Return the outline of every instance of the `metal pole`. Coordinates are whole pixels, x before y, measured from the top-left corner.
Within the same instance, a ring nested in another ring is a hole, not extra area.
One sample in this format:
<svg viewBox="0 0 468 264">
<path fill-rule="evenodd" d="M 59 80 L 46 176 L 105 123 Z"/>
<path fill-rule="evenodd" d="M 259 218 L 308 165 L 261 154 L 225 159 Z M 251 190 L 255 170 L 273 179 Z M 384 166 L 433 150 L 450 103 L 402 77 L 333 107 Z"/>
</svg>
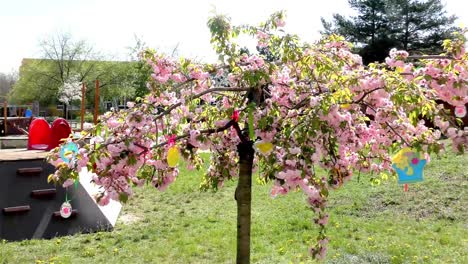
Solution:
<svg viewBox="0 0 468 264">
<path fill-rule="evenodd" d="M 95 89 L 95 99 L 94 116 L 94 124 L 97 124 L 97 121 L 99 109 L 99 80 L 96 80 Z"/>
<path fill-rule="evenodd" d="M 8 104 L 6 99 L 5 98 L 4 105 L 4 131 L 6 137 L 7 134 L 7 110 Z"/>
<path fill-rule="evenodd" d="M 85 84 L 83 81 L 82 86 L 82 90 L 81 107 L 81 123 L 80 127 L 82 131 L 83 129 L 84 120 L 85 106 L 85 92 L 86 86 L 85 88 Z"/>
</svg>

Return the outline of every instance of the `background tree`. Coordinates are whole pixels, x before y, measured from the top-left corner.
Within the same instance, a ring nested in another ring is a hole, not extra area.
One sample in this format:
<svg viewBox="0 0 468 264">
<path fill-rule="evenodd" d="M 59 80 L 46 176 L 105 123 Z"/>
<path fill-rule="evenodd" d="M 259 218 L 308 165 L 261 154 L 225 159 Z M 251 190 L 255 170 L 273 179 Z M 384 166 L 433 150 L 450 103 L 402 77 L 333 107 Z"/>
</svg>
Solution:
<svg viewBox="0 0 468 264">
<path fill-rule="evenodd" d="M 39 42 L 39 46 L 41 50 L 41 57 L 37 59 L 24 59 L 20 68 L 19 75 L 19 80 L 10 93 L 10 97 L 19 102 L 30 102 L 37 99 L 41 105 L 49 105 L 58 103 L 59 90 L 68 81 L 73 79 L 81 83 L 85 82 L 87 87 L 86 94 L 87 101 L 88 106 L 92 107 L 94 100 L 95 84 L 95 80 L 99 80 L 101 89 L 100 93 L 101 111 L 105 101 L 112 101 L 116 108 L 121 99 L 130 98 L 134 98 L 135 94 L 134 73 L 137 62 L 118 61 L 106 60 L 97 52 L 93 48 L 90 44 L 83 40 L 74 40 L 70 34 L 66 33 L 57 33 L 59 34 L 48 36 Z M 67 112 L 64 106 L 64 115 Z"/>
<path fill-rule="evenodd" d="M 135 97 L 143 97 L 150 92 L 147 86 L 147 84 L 151 73 L 151 69 L 147 63 L 142 60 L 141 56 L 144 51 L 148 48 L 146 44 L 143 39 L 135 35 L 135 45 L 131 47 L 128 47 L 129 53 L 129 60 L 133 62 L 132 67 L 128 70 L 131 75 L 132 85 L 135 89 Z"/>
<path fill-rule="evenodd" d="M 427 53 L 436 54 L 441 51 L 442 40 L 448 38 L 455 28 L 453 24 L 456 18 L 455 16 L 448 16 L 440 0 L 428 0 L 424 1 L 416 0 L 349 0 L 350 7 L 356 11 L 358 15 L 347 18 L 339 14 L 334 14 L 331 23 L 322 18 L 323 32 L 327 34 L 335 33 L 343 36 L 349 41 L 356 45 L 356 50 L 363 58 L 365 64 L 376 61 L 382 62 L 391 48 L 403 49 L 416 53 Z"/>
<path fill-rule="evenodd" d="M 348 41 L 355 43 L 359 43 L 372 44 L 379 39 L 389 31 L 389 25 L 386 12 L 386 0 L 368 0 L 364 1 L 360 0 L 348 0 L 350 7 L 358 12 L 358 16 L 347 18 L 339 14 L 333 14 L 333 22 L 327 22 L 323 17 L 321 18 L 324 29 L 323 33 L 329 34 L 333 33 L 345 36 Z"/>
<path fill-rule="evenodd" d="M 82 94 L 82 84 L 79 80 L 79 76 L 74 75 L 76 76 L 72 76 L 67 80 L 65 82 L 59 89 L 58 94 L 59 95 L 58 100 L 63 103 L 64 103 L 65 107 L 65 109 L 67 109 L 71 102 L 74 101 L 81 100 Z M 68 111 L 65 110 L 65 117 L 67 120 L 68 116 Z"/>
<path fill-rule="evenodd" d="M 391 38 L 396 40 L 397 45 L 396 48 L 403 49 L 415 53 L 426 53 L 439 54 L 442 50 L 442 41 L 451 37 L 450 34 L 458 29 L 453 24 L 456 19 L 454 15 L 448 16 L 444 6 L 440 0 L 388 0 L 387 9 L 388 19 L 391 26 Z"/>
<path fill-rule="evenodd" d="M 41 105 L 49 105 L 57 102 L 58 89 L 71 78 L 77 76 L 79 83 L 90 77 L 94 70 L 99 58 L 98 54 L 94 52 L 92 46 L 83 40 L 75 41 L 69 33 L 57 33 L 54 35 L 50 35 L 39 41 L 39 47 L 41 51 L 40 59 L 24 59 L 20 68 L 18 81 L 11 92 L 10 97 L 22 102 L 28 102 L 36 99 L 40 101 Z"/>
<path fill-rule="evenodd" d="M 12 88 L 16 81 L 17 81 L 18 77 L 17 73 L 13 72 L 12 72 L 8 74 L 2 73 L 0 73 L 0 96 L 6 96 L 8 93 Z"/>
<path fill-rule="evenodd" d="M 100 61 L 96 66 L 91 78 L 87 80 L 87 88 L 88 102 L 94 102 L 95 86 L 95 80 L 99 80 L 100 84 L 100 100 L 101 110 L 104 110 L 104 102 L 111 102 L 113 107 L 116 108 L 120 105 L 124 104 L 128 100 L 134 100 L 137 87 L 134 84 L 135 70 L 137 62 L 123 61 Z"/>
</svg>

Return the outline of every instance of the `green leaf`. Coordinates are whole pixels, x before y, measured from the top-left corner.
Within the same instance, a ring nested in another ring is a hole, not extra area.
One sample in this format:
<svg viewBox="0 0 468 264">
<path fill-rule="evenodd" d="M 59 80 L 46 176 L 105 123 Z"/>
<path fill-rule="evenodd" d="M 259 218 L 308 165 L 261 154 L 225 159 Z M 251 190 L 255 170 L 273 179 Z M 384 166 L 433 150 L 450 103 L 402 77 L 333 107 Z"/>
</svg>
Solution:
<svg viewBox="0 0 468 264">
<path fill-rule="evenodd" d="M 129 155 L 128 158 L 128 165 L 135 165 L 137 161 L 135 156 L 133 155 Z"/>
<path fill-rule="evenodd" d="M 126 203 L 128 200 L 128 195 L 125 193 L 120 193 L 119 196 L 119 200 L 124 203 Z"/>
<path fill-rule="evenodd" d="M 100 123 L 96 125 L 96 136 L 100 136 L 101 134 L 101 129 L 102 127 Z"/>
</svg>

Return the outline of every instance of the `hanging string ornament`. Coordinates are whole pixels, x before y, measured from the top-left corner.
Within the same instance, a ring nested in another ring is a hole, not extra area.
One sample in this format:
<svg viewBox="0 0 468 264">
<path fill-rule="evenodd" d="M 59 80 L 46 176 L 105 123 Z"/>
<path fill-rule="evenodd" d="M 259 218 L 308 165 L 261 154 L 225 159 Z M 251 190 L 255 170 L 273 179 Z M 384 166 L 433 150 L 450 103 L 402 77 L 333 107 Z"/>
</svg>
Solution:
<svg viewBox="0 0 468 264">
<path fill-rule="evenodd" d="M 66 193 L 65 200 L 64 204 L 63 202 L 60 208 L 60 216 L 65 219 L 70 217 L 72 213 L 72 207 L 70 203 L 70 200 L 68 200 L 68 192 L 66 188 Z"/>
<path fill-rule="evenodd" d="M 168 143 L 167 162 L 169 167 L 175 167 L 177 166 L 180 159 L 180 153 L 178 148 L 175 144 L 176 135 L 172 135 L 168 137 Z"/>
<path fill-rule="evenodd" d="M 78 152 L 78 146 L 76 143 L 72 142 L 68 142 L 61 147 L 60 152 L 60 158 L 66 163 L 75 163 L 76 161 L 76 156 Z M 66 188 L 66 193 L 65 200 L 62 204 L 60 208 L 60 216 L 63 218 L 68 218 L 71 216 L 72 212 L 72 207 L 69 199 L 68 198 L 68 188 Z M 77 189 L 78 185 L 78 181 L 76 178 L 74 181 L 74 188 Z"/>
<path fill-rule="evenodd" d="M 72 213 L 72 207 L 70 203 L 68 202 L 64 202 L 61 206 L 60 210 L 60 214 L 62 218 L 66 218 L 65 219 L 70 217 Z"/>
<path fill-rule="evenodd" d="M 79 149 L 77 144 L 73 142 L 68 142 L 61 147 L 60 152 L 60 158 L 66 163 L 70 163 L 71 161 L 73 165 L 74 164 L 76 163 L 76 156 L 79 150 L 77 149 Z M 78 180 L 74 180 L 74 182 L 75 190 L 78 186 Z"/>
<path fill-rule="evenodd" d="M 412 149 L 407 147 L 400 150 L 392 159 L 392 167 L 396 172 L 398 176 L 398 184 L 405 184 L 404 190 L 407 191 L 408 189 L 407 183 L 413 183 L 423 181 L 423 170 L 426 163 L 426 159 L 421 158 L 421 154 L 417 152 Z"/>
</svg>

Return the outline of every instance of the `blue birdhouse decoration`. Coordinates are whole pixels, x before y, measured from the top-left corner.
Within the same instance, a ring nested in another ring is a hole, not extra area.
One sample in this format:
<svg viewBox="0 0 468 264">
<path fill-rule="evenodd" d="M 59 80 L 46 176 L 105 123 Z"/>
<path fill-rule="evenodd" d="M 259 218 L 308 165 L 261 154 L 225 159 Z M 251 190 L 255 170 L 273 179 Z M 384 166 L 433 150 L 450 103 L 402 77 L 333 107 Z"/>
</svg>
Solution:
<svg viewBox="0 0 468 264">
<path fill-rule="evenodd" d="M 78 147 L 76 143 L 72 142 L 69 142 L 67 143 L 61 147 L 60 154 L 61 159 L 65 162 L 68 163 L 73 160 L 75 159 L 76 155 L 78 152 Z"/>
<path fill-rule="evenodd" d="M 396 172 L 398 176 L 398 183 L 401 184 L 413 183 L 423 181 L 423 170 L 426 163 L 426 159 L 421 158 L 421 154 L 415 151 L 410 148 L 404 148 L 398 152 L 392 159 L 392 167 Z"/>
</svg>

